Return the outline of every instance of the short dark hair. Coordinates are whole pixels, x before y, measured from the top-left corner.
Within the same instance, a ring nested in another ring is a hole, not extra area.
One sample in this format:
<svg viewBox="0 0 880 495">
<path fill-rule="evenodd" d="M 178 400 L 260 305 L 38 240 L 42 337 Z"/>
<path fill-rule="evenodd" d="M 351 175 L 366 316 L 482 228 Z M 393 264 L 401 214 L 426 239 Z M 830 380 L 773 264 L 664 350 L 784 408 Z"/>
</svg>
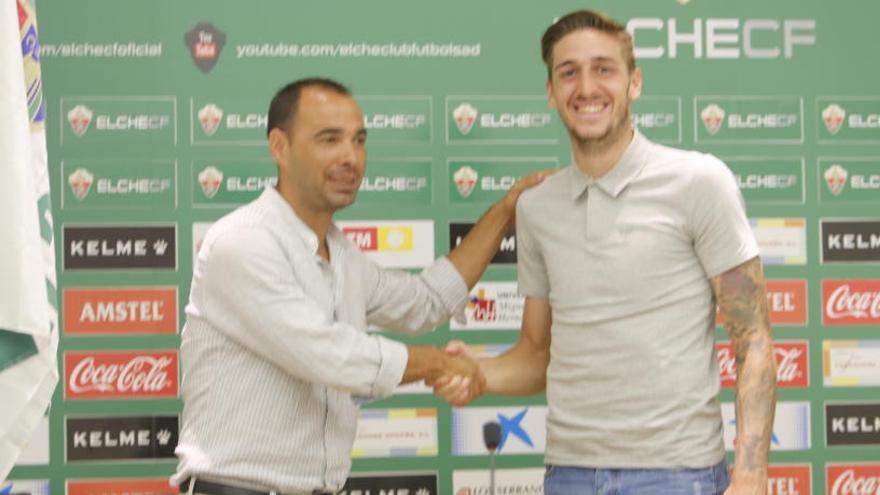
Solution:
<svg viewBox="0 0 880 495">
<path fill-rule="evenodd" d="M 295 118 L 301 93 L 305 88 L 315 86 L 333 91 L 343 95 L 351 95 L 349 89 L 343 84 L 328 78 L 312 77 L 297 80 L 290 83 L 278 90 L 272 99 L 268 110 L 267 137 L 273 128 L 278 128 L 287 131 L 287 124 Z"/>
<path fill-rule="evenodd" d="M 548 70 L 548 79 L 552 78 L 552 54 L 555 44 L 572 32 L 584 29 L 594 29 L 615 36 L 622 44 L 622 50 L 624 59 L 630 72 L 635 69 L 635 60 L 632 37 L 626 30 L 624 25 L 601 13 L 589 10 L 580 10 L 569 13 L 558 19 L 546 29 L 541 39 L 541 50 L 542 58 Z"/>
</svg>

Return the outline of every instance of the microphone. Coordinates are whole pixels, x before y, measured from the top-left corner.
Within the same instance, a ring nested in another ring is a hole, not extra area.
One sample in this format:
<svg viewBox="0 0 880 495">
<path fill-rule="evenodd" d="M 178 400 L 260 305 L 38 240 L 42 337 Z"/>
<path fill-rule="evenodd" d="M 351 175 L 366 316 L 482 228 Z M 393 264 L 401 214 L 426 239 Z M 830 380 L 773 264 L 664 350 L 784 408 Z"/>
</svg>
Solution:
<svg viewBox="0 0 880 495">
<path fill-rule="evenodd" d="M 483 426 L 483 435 L 484 443 L 490 455 L 490 480 L 489 495 L 495 495 L 495 456 L 496 450 L 501 440 L 501 425 L 495 421 L 485 422 Z"/>
</svg>

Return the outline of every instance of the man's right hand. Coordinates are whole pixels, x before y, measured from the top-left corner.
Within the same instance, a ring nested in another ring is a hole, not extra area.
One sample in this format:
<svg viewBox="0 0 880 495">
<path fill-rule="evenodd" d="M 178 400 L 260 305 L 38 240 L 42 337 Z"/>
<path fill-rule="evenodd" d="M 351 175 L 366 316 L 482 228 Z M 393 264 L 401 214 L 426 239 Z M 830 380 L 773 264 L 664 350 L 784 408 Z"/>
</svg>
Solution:
<svg viewBox="0 0 880 495">
<path fill-rule="evenodd" d="M 451 358 L 464 360 L 476 366 L 481 383 L 479 387 L 474 387 L 473 380 L 461 375 L 445 375 L 439 378 L 433 384 L 435 395 L 453 406 L 460 407 L 466 405 L 483 394 L 486 387 L 486 379 L 466 344 L 462 341 L 454 340 L 447 345 L 446 352 Z"/>
</svg>

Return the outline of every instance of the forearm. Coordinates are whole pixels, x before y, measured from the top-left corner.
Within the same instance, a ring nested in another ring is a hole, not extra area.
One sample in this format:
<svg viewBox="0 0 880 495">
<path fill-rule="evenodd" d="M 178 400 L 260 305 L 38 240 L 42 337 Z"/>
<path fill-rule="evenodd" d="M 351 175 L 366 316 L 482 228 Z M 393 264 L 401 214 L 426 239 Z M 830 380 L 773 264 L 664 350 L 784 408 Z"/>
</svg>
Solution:
<svg viewBox="0 0 880 495">
<path fill-rule="evenodd" d="M 775 410 L 776 370 L 772 342 L 765 332 L 760 332 L 751 339 L 746 349 L 737 355 L 736 422 L 735 477 L 766 477 L 769 451 Z"/>
<path fill-rule="evenodd" d="M 513 213 L 503 202 L 497 202 L 484 214 L 464 238 L 458 246 L 449 253 L 448 258 L 456 268 L 464 280 L 468 288 L 471 288 L 477 283 L 494 255 L 497 251 L 510 223 Z"/>
<path fill-rule="evenodd" d="M 546 373 L 549 360 L 549 349 L 537 349 L 519 342 L 515 346 L 500 356 L 478 360 L 487 380 L 487 393 L 511 396 L 524 396 L 536 394 L 544 391 L 546 387 Z"/>
</svg>

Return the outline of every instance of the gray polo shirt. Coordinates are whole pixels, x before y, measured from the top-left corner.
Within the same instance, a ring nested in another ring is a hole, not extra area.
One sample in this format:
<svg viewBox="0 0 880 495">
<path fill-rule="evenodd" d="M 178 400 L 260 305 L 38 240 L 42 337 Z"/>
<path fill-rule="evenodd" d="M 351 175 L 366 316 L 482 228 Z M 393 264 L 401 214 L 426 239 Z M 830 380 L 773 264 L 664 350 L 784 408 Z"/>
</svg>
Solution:
<svg viewBox="0 0 880 495">
<path fill-rule="evenodd" d="M 714 347 L 715 303 L 709 279 L 760 254 L 735 179 L 723 162 L 710 155 L 656 145 L 637 133 L 620 161 L 604 176 L 595 181 L 571 165 L 523 194 L 518 204 L 517 221 L 519 291 L 524 295 L 549 299 L 552 309 L 552 342 L 547 384 L 548 415 L 547 464 L 615 468 L 694 468 L 712 465 L 723 459 L 722 422 L 717 396 L 721 385 Z"/>
</svg>

